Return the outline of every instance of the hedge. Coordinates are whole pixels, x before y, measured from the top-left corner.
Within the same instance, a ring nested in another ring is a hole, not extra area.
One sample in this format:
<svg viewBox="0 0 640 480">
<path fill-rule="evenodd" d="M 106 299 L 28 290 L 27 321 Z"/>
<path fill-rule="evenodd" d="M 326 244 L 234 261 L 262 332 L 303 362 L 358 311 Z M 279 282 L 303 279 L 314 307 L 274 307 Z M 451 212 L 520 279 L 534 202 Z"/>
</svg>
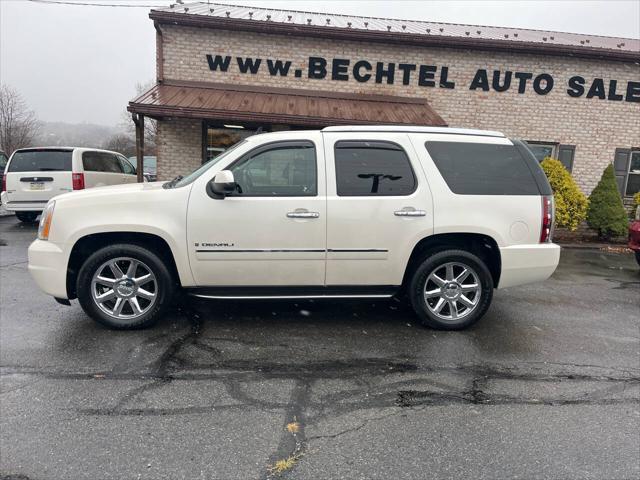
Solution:
<svg viewBox="0 0 640 480">
<path fill-rule="evenodd" d="M 579 188 L 570 174 L 559 160 L 549 157 L 547 157 L 540 163 L 548 179 L 554 194 L 556 218 L 556 226 L 566 228 L 571 231 L 575 231 L 581 222 L 585 220 L 589 203 L 587 197 Z"/>
</svg>

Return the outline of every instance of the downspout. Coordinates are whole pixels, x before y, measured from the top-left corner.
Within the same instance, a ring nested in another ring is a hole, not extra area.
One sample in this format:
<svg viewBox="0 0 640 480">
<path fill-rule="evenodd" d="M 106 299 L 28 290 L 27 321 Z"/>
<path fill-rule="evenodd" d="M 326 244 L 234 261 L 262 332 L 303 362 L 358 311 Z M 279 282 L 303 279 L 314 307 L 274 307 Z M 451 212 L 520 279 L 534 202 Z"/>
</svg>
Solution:
<svg viewBox="0 0 640 480">
<path fill-rule="evenodd" d="M 156 31 L 156 51 L 157 73 L 156 71 L 157 79 L 157 83 L 162 83 L 164 79 L 164 71 L 163 40 L 163 36 L 162 31 L 158 22 L 154 20 L 154 27 Z"/>
</svg>

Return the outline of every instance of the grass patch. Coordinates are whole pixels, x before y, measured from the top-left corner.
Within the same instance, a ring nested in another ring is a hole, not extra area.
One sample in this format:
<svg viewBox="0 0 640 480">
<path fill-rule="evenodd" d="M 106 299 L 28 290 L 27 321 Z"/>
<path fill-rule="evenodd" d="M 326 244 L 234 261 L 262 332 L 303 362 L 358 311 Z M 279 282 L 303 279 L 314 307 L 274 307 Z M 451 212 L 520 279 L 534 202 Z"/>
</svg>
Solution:
<svg viewBox="0 0 640 480">
<path fill-rule="evenodd" d="M 300 429 L 300 425 L 299 423 L 294 421 L 295 422 L 288 423 L 286 427 L 288 431 L 292 434 L 296 434 L 299 430 Z"/>
<path fill-rule="evenodd" d="M 273 474 L 280 474 L 290 469 L 294 466 L 297 461 L 297 457 L 291 456 L 290 457 L 276 461 L 275 464 L 270 467 L 270 472 Z"/>
</svg>

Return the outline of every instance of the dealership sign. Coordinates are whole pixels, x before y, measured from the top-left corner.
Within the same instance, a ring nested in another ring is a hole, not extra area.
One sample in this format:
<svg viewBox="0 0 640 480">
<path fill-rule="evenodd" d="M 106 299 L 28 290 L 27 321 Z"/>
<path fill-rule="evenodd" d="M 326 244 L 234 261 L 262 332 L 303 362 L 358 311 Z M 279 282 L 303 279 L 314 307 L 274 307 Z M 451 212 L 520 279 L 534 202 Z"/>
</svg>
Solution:
<svg viewBox="0 0 640 480">
<path fill-rule="evenodd" d="M 375 62 L 337 58 L 331 59 L 313 56 L 308 58 L 308 66 L 305 70 L 292 67 L 292 61 L 287 61 L 246 57 L 235 57 L 207 54 L 206 59 L 210 70 L 226 72 L 232 69 L 244 74 L 256 74 L 262 70 L 273 76 L 293 76 L 297 78 L 324 79 L 335 81 L 348 81 L 352 79 L 360 83 L 397 84 L 450 89 L 461 88 L 455 80 L 455 74 L 446 66 L 422 65 L 409 63 Z M 478 69 L 469 84 L 462 87 L 472 90 L 505 92 L 511 89 L 522 95 L 530 90 L 539 95 L 545 95 L 558 87 L 552 74 L 501 70 Z M 591 98 L 614 101 L 640 102 L 640 81 L 619 82 L 615 79 L 589 78 L 574 74 L 562 87 L 569 96 Z"/>
</svg>

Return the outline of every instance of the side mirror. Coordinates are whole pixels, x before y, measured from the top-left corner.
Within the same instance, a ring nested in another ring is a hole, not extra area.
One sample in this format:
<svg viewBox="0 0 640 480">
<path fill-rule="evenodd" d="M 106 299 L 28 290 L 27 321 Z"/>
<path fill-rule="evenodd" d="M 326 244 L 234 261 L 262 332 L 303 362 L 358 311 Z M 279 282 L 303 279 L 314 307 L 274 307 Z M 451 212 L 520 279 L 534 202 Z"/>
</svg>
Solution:
<svg viewBox="0 0 640 480">
<path fill-rule="evenodd" d="M 236 185 L 233 173 L 229 170 L 222 170 L 216 174 L 216 176 L 211 180 L 207 186 L 207 192 L 213 199 L 223 199 L 230 193 L 234 192 L 236 189 Z"/>
</svg>

